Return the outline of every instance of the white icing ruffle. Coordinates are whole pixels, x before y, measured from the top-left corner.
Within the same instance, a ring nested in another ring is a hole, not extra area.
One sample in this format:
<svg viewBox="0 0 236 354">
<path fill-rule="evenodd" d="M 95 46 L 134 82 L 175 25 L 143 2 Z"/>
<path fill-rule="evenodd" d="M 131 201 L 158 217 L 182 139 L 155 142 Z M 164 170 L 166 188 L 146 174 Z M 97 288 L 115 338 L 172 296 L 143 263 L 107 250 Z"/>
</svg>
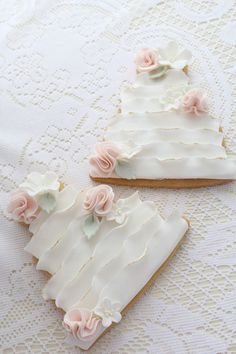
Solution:
<svg viewBox="0 0 236 354">
<path fill-rule="evenodd" d="M 147 73 L 139 73 L 136 77 L 136 78 L 132 87 L 136 88 L 141 87 L 147 89 L 147 91 L 151 89 L 153 91 L 154 88 L 159 91 L 163 90 L 165 88 L 169 88 L 173 86 L 183 86 L 188 85 L 190 81 L 188 76 L 181 70 L 179 70 L 171 69 L 166 72 L 166 74 L 159 78 L 154 79 L 150 77 L 151 76 Z"/>
<path fill-rule="evenodd" d="M 126 216 L 122 224 L 118 224 L 114 221 L 103 218 L 101 226 L 97 234 L 90 240 L 83 234 L 80 221 L 84 214 L 81 206 L 84 200 L 84 192 L 71 194 L 66 190 L 60 193 L 61 206 L 64 200 L 67 205 L 52 212 L 48 218 L 43 219 L 33 228 L 36 232 L 25 249 L 40 258 L 37 267 L 53 274 L 47 283 L 43 291 L 44 299 L 56 299 L 56 305 L 66 310 L 85 308 L 92 312 L 106 299 L 119 305 L 118 312 L 122 311 L 131 300 L 145 285 L 152 276 L 169 256 L 183 237 L 188 228 L 188 223 L 178 215 L 174 215 L 165 221 L 158 213 L 155 204 L 151 202 L 141 202 L 137 192 L 130 197 L 117 201 L 119 206 L 126 210 Z M 78 339 L 78 346 L 88 349 L 106 328 L 101 327 L 92 339 Z"/>
<path fill-rule="evenodd" d="M 61 239 L 67 228 L 70 222 L 75 218 L 78 211 L 78 207 L 77 203 L 78 193 L 73 187 L 69 187 L 69 194 L 67 188 L 61 192 L 61 201 L 55 211 L 51 212 L 46 220 L 37 231 L 31 239 L 25 248 L 25 250 L 33 255 L 38 258 L 45 252 L 53 245 Z"/>
<path fill-rule="evenodd" d="M 154 205 L 148 202 L 144 202 L 136 208 L 134 210 L 122 225 L 114 229 L 99 242 L 97 243 L 89 262 L 86 262 L 86 266 L 82 270 L 82 271 L 75 275 L 73 280 L 56 296 L 56 305 L 62 308 L 66 311 L 75 305 L 86 294 L 90 287 L 94 275 L 98 271 L 98 267 L 105 265 L 108 262 L 119 252 L 126 238 L 142 229 L 145 222 L 153 216 L 156 211 Z M 141 223 L 136 221 L 141 219 Z"/>
<path fill-rule="evenodd" d="M 128 112 L 134 112 L 139 113 L 152 112 L 167 111 L 173 109 L 178 109 L 185 93 L 190 89 L 188 77 L 181 71 L 174 70 L 170 70 L 163 76 L 153 80 L 148 73 L 138 74 L 135 84 L 121 91 L 121 98 L 122 102 L 121 109 L 123 113 Z"/>
<path fill-rule="evenodd" d="M 72 235 L 71 225 L 70 225 L 66 234 L 58 244 L 51 249 L 51 258 L 49 253 L 44 254 L 43 261 L 39 258 L 39 262 L 44 264 L 42 270 L 51 269 L 55 270 L 58 263 L 58 258 L 61 259 L 60 255 L 62 255 L 63 261 L 63 267 L 57 269 L 57 272 L 50 279 L 43 290 L 43 295 L 46 300 L 50 298 L 55 299 L 61 290 L 73 279 L 74 275 L 78 273 L 81 268 L 88 260 L 94 251 L 96 245 L 113 230 L 121 226 L 111 222 L 104 222 L 104 219 L 97 234 L 91 239 L 89 244 L 87 239 L 80 230 Z M 123 200 L 124 205 L 128 210 L 128 214 L 132 213 L 134 209 L 138 207 L 141 203 L 137 192 L 130 197 Z M 65 242 L 67 244 L 67 248 L 71 247 L 68 253 L 63 252 Z M 70 241 L 70 245 L 68 245 L 68 238 L 74 238 L 74 245 L 72 240 Z M 72 223 L 76 223 L 75 219 Z"/>
<path fill-rule="evenodd" d="M 122 90 L 121 95 L 121 112 L 108 128 L 105 134 L 105 141 L 108 141 L 118 147 L 120 154 L 117 158 L 114 170 L 108 177 L 114 178 L 135 179 L 174 179 L 178 178 L 185 179 L 193 178 L 226 179 L 234 179 L 236 175 L 236 161 L 228 159 L 223 142 L 223 134 L 220 130 L 219 122 L 207 113 L 203 113 L 204 107 L 195 113 L 184 113 L 183 101 L 184 95 L 193 88 L 190 84 L 188 76 L 182 70 L 190 59 L 191 55 L 188 51 L 182 50 L 174 43 L 170 43 L 164 48 L 159 49 L 160 58 L 165 58 L 162 64 L 171 67 L 163 76 L 155 78 L 147 72 L 138 73 L 133 85 Z M 107 174 L 103 173 L 101 169 L 91 166 L 90 176 L 107 178 Z M 194 95 L 189 100 L 197 100 Z"/>
<path fill-rule="evenodd" d="M 177 143 L 181 142 L 184 144 L 189 144 L 194 143 L 203 144 L 222 145 L 223 139 L 223 133 L 217 132 L 213 130 L 201 129 L 197 130 L 183 129 L 164 129 L 154 128 L 145 131 L 137 130 L 109 130 L 105 135 L 105 140 L 113 142 L 118 145 L 124 141 L 138 144 L 139 145 L 146 145 L 147 141 L 151 144 L 156 142 L 157 143 L 162 142 Z"/>
<path fill-rule="evenodd" d="M 141 114 L 135 113 L 131 113 L 123 115 L 118 115 L 108 128 L 108 132 L 117 131 L 121 131 L 138 130 L 144 132 L 148 130 L 152 130 L 156 128 L 161 129 L 188 129 L 192 130 L 203 129 L 213 130 L 219 132 L 219 122 L 215 119 L 207 114 L 202 114 L 197 117 L 190 113 L 184 113 L 176 111 L 169 111 L 167 112 L 147 113 Z"/>
<path fill-rule="evenodd" d="M 196 178 L 209 179 L 236 179 L 236 160 L 230 159 L 218 159 L 196 158 L 170 159 L 161 161 L 154 157 L 150 158 L 146 157 L 147 158 L 135 158 L 129 161 L 130 165 L 136 178 L 153 179 L 192 179 Z M 112 178 L 120 178 L 117 176 L 113 175 Z"/>
<path fill-rule="evenodd" d="M 132 163 L 133 159 L 139 158 L 144 160 L 144 164 L 146 158 L 154 158 L 161 161 L 169 159 L 198 158 L 206 158 L 210 159 L 221 158 L 226 158 L 227 156 L 224 147 L 219 145 L 194 143 L 190 144 L 178 143 L 161 142 L 151 143 L 147 142 L 143 144 L 137 145 L 138 149 L 134 156 L 128 160 Z M 124 151 L 132 151 L 126 142 L 121 150 Z M 132 148 L 135 149 L 135 147 Z"/>
</svg>

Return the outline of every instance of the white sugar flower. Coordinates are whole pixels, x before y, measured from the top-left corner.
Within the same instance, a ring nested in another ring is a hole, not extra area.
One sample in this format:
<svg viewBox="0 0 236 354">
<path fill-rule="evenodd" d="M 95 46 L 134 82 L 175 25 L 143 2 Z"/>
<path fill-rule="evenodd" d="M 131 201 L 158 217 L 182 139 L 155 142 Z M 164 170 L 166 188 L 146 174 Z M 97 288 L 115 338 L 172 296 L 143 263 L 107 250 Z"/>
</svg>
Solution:
<svg viewBox="0 0 236 354">
<path fill-rule="evenodd" d="M 114 302 L 111 300 L 107 298 L 104 298 L 100 304 L 95 308 L 94 313 L 101 317 L 102 319 L 102 325 L 105 327 L 109 327 L 112 323 L 113 322 L 118 323 L 121 319 L 122 317 L 120 312 L 119 311 L 120 307 L 120 303 L 118 302 Z"/>
<path fill-rule="evenodd" d="M 127 215 L 130 210 L 130 207 L 125 204 L 124 199 L 119 199 L 113 206 L 112 210 L 107 214 L 107 217 L 106 217 L 108 221 L 112 221 L 113 220 L 119 224 L 122 224 L 125 220 Z"/>
<path fill-rule="evenodd" d="M 188 86 L 186 85 L 181 87 L 175 86 L 170 90 L 166 90 L 160 97 L 159 100 L 162 105 L 163 110 L 177 110 L 179 109 L 182 102 L 183 97 L 186 92 L 188 88 Z"/>
<path fill-rule="evenodd" d="M 127 143 L 129 144 L 123 144 L 125 145 L 121 146 L 122 151 L 118 157 L 116 163 L 115 169 L 115 173 L 120 177 L 128 179 L 132 179 L 135 178 L 133 169 L 131 167 L 130 160 L 135 156 L 141 151 L 141 147 L 136 145 L 136 144 L 129 142 Z"/>
<path fill-rule="evenodd" d="M 167 47 L 160 48 L 158 49 L 159 57 L 159 64 L 163 66 L 168 66 L 174 69 L 183 69 L 190 61 L 192 57 L 192 55 L 190 51 L 186 49 L 180 49 L 177 43 L 173 41 L 171 41 L 165 46 Z"/>
<path fill-rule="evenodd" d="M 20 185 L 20 189 L 26 192 L 37 200 L 38 204 L 41 208 L 47 212 L 51 211 L 55 208 L 58 192 L 60 187 L 60 183 L 57 176 L 54 172 L 46 172 L 45 174 L 41 174 L 37 172 L 31 172 L 27 177 L 25 182 Z"/>
<path fill-rule="evenodd" d="M 122 146 L 122 151 L 119 156 L 118 159 L 120 161 L 124 160 L 125 161 L 129 160 L 135 156 L 141 151 L 141 147 L 130 141 L 127 144 Z"/>
</svg>

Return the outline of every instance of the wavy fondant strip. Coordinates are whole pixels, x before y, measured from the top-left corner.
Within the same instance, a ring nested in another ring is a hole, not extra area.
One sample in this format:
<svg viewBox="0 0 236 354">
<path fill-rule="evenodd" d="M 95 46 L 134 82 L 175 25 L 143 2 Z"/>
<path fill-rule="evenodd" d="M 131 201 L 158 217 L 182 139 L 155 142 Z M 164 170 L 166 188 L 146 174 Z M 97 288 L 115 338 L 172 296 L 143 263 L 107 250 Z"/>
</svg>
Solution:
<svg viewBox="0 0 236 354">
<path fill-rule="evenodd" d="M 54 245 L 62 238 L 66 231 L 68 226 L 72 220 L 76 217 L 80 208 L 77 202 L 78 194 L 75 189 L 73 194 L 71 193 L 70 199 L 66 194 L 66 202 L 62 209 L 57 210 L 51 213 L 45 222 L 41 226 L 31 239 L 25 248 L 25 250 L 33 255 L 37 258 L 40 258 L 42 254 L 48 250 Z"/>
<path fill-rule="evenodd" d="M 188 228 L 186 220 L 181 218 L 177 215 L 174 214 L 166 220 L 163 230 L 159 234 L 158 232 L 147 242 L 143 256 L 138 261 L 130 263 L 123 268 L 110 280 L 106 284 L 100 292 L 99 290 L 99 297 L 97 304 L 105 297 L 111 298 L 120 303 L 120 310 L 121 312 L 140 291 L 154 274 L 162 265 L 167 260 L 169 256 L 174 250 L 181 240 Z M 91 302 L 92 307 L 97 299 L 97 293 L 95 298 L 91 297 L 89 301 L 84 300 L 88 304 Z M 86 346 L 86 349 L 94 343 L 101 334 L 101 332 L 99 332 L 93 342 Z M 78 345 L 84 345 L 79 340 Z M 139 277 L 141 273 L 143 277 Z M 105 327 L 102 332 L 102 334 L 105 330 Z M 123 284 L 125 284 L 125 291 Z"/>
<path fill-rule="evenodd" d="M 99 262 L 97 266 L 97 271 L 92 280 L 90 289 L 83 298 L 79 302 L 74 305 L 75 307 L 88 308 L 93 308 L 96 306 L 100 293 L 104 286 L 112 280 L 120 270 L 124 268 L 129 264 L 136 261 L 143 256 L 146 249 L 146 245 L 153 236 L 158 233 L 158 235 L 162 232 L 166 225 L 164 220 L 160 220 L 156 212 L 155 215 L 143 225 L 143 228 L 138 232 L 132 235 L 126 240 L 124 241 L 121 249 L 119 253 L 102 267 L 99 268 Z"/>
<path fill-rule="evenodd" d="M 171 88 L 163 85 L 163 87 L 149 86 L 140 86 L 136 87 L 134 86 L 128 87 L 124 89 L 121 91 L 121 95 L 122 105 L 126 102 L 137 99 L 147 99 L 164 100 L 168 100 L 168 98 L 179 97 L 181 96 L 189 90 L 189 86 L 185 84 L 186 85 L 173 85 Z"/>
<path fill-rule="evenodd" d="M 204 178 L 215 179 L 213 178 L 224 179 L 236 179 L 236 160 L 226 159 L 217 159 L 195 158 L 172 159 L 166 160 L 161 161 L 155 158 L 147 158 L 133 158 L 130 162 L 130 167 L 132 170 L 135 178 L 148 179 L 159 179 L 174 178 L 172 179 Z M 113 177 L 118 177 L 114 175 Z"/>
<path fill-rule="evenodd" d="M 68 186 L 62 190 L 58 195 L 56 206 L 53 212 L 57 212 L 62 211 L 66 209 L 71 205 L 74 203 L 77 192 L 73 186 Z M 48 213 L 42 210 L 35 220 L 31 223 L 29 227 L 29 231 L 34 234 L 37 233 L 43 223 L 45 223 L 48 218 L 51 214 Z"/>
<path fill-rule="evenodd" d="M 223 133 L 212 130 L 208 130 L 204 129 L 200 130 L 180 129 L 162 129 L 154 128 L 156 129 L 143 131 L 139 130 L 110 130 L 106 132 L 105 136 L 105 140 L 110 141 L 114 143 L 125 142 L 123 141 L 144 145 L 148 142 L 149 143 L 160 142 L 177 143 L 192 144 L 196 143 L 203 144 L 222 145 L 223 139 Z"/>
<path fill-rule="evenodd" d="M 219 132 L 219 124 L 217 120 L 206 114 L 202 114 L 196 118 L 193 114 L 189 113 L 182 113 L 175 111 L 168 111 L 170 112 L 147 113 L 137 114 L 133 113 L 118 116 L 113 122 L 108 129 L 108 131 L 127 131 L 133 130 L 136 131 L 146 131 L 156 129 L 175 129 L 175 128 L 191 130 L 206 129 L 213 130 Z"/>
<path fill-rule="evenodd" d="M 193 144 L 173 143 L 168 143 L 164 142 L 160 143 L 151 143 L 151 144 L 147 142 L 145 145 L 139 145 L 140 150 L 137 154 L 129 159 L 130 165 L 134 159 L 148 158 L 149 159 L 154 158 L 158 160 L 174 159 L 191 158 L 206 158 L 210 159 L 221 158 L 226 158 L 227 156 L 225 150 L 223 146 L 212 145 L 208 144 L 201 144 L 197 143 Z"/>
<path fill-rule="evenodd" d="M 182 93 L 177 92 L 177 93 L 172 96 L 170 100 L 165 101 L 167 100 L 164 98 L 160 97 L 160 99 L 154 98 L 140 98 L 140 97 L 128 100 L 123 99 L 121 109 L 122 113 L 139 113 L 137 114 L 146 113 L 150 113 L 163 112 L 178 108 L 180 104 L 181 99 L 183 96 L 184 92 Z"/>
<path fill-rule="evenodd" d="M 123 310 L 126 306 L 143 287 L 152 276 L 161 266 L 172 252 L 180 241 L 188 228 L 186 220 L 181 218 L 177 215 L 173 215 L 167 219 L 165 226 L 160 234 L 154 235 L 148 243 L 143 257 L 136 262 L 130 263 L 117 274 L 113 278 L 110 282 L 109 281 L 100 293 L 98 303 L 105 297 L 111 298 L 121 303 L 121 307 L 120 310 Z M 121 285 L 121 284 L 128 284 L 125 292 Z M 141 273 L 143 277 L 139 277 Z"/>
<path fill-rule="evenodd" d="M 129 237 L 133 234 L 139 232 L 141 233 L 143 226 L 156 212 L 154 204 L 149 202 L 143 202 L 141 206 L 137 207 L 127 220 L 123 227 L 115 229 L 97 245 L 90 260 L 74 279 L 62 290 L 56 298 L 56 302 L 57 306 L 62 308 L 66 311 L 81 299 L 85 293 L 89 290 L 93 276 L 97 270 L 97 264 L 103 265 L 110 261 L 120 250 L 125 239 Z M 142 220 L 140 224 L 137 220 Z M 84 287 L 80 287 L 82 283 Z"/>
<path fill-rule="evenodd" d="M 72 248 L 76 247 L 76 245 L 80 243 L 82 238 L 86 238 L 85 237 L 82 231 L 82 223 L 81 218 L 77 218 L 70 223 L 65 233 L 59 241 L 49 249 L 41 255 L 38 261 L 36 268 L 39 270 L 43 270 L 47 271 L 52 274 L 57 272 L 67 256 L 70 252 Z"/>
<path fill-rule="evenodd" d="M 46 299 L 55 299 L 57 306 L 62 308 L 66 311 L 77 309 L 77 324 L 74 323 L 75 319 L 70 311 L 71 325 L 78 340 L 78 345 L 85 349 L 89 348 L 105 329 L 105 323 L 119 320 L 121 316 L 119 312 L 127 305 L 123 302 L 127 299 L 121 297 L 121 302 L 116 300 L 120 295 L 120 290 L 115 298 L 109 298 L 106 302 L 120 307 L 107 322 L 103 322 L 102 311 L 99 316 L 97 305 L 101 307 L 100 300 L 105 304 L 106 299 L 101 297 L 103 293 L 107 293 L 107 286 L 111 284 L 111 293 L 116 290 L 113 283 L 113 279 L 124 283 L 119 285 L 127 292 L 127 297 L 131 296 L 129 287 L 132 286 L 138 293 L 144 284 L 148 282 L 151 267 L 140 272 L 127 282 L 126 274 L 131 274 L 134 265 L 139 270 L 138 265 L 148 258 L 148 262 L 152 264 L 153 268 L 157 261 L 158 250 L 154 250 L 150 259 L 149 252 L 150 247 L 158 247 L 163 250 L 162 242 L 166 243 L 168 237 L 173 249 L 175 245 L 175 234 L 180 232 L 180 216 L 174 218 L 179 221 L 175 223 L 163 220 L 157 211 L 155 204 L 151 202 L 141 202 L 137 192 L 128 198 L 119 201 L 112 206 L 112 211 L 109 217 L 102 218 L 100 227 L 96 234 L 90 239 L 82 232 L 81 222 L 85 216 L 83 206 L 85 192 L 79 193 L 73 193 L 65 189 L 65 193 L 60 195 L 61 203 L 49 216 L 40 218 L 40 222 L 32 227 L 36 232 L 26 248 L 39 258 L 38 269 L 43 269 L 53 275 L 44 288 L 43 294 Z M 84 319 L 89 321 L 88 314 L 92 315 L 94 320 L 99 321 L 100 326 L 88 340 L 83 337 L 82 332 L 77 336 L 77 328 L 73 327 L 79 325 L 80 330 L 85 329 Z M 170 249 L 165 249 L 158 258 L 160 262 L 170 254 Z M 116 219 L 123 212 L 125 216 L 120 225 Z M 180 238 L 184 235 L 188 223 L 184 221 L 186 227 L 182 227 Z M 154 238 L 161 239 L 158 244 L 152 244 Z"/>
<path fill-rule="evenodd" d="M 117 232 L 123 229 L 125 224 L 120 225 L 113 222 L 102 222 L 101 226 L 97 234 L 88 242 L 87 238 L 83 236 L 79 237 L 79 242 L 72 247 L 69 253 L 65 255 L 60 267 L 55 275 L 53 275 L 47 283 L 43 290 L 43 295 L 46 300 L 50 298 L 55 299 L 59 293 L 78 273 L 83 266 L 87 263 L 89 259 L 92 255 L 94 251 L 96 246 L 105 238 L 111 236 L 111 232 Z M 137 207 L 141 205 L 141 202 L 139 198 L 138 193 L 135 193 L 131 196 L 123 200 L 125 206 L 128 210 L 128 215 L 133 213 Z M 55 251 L 54 258 L 48 259 L 50 269 L 55 267 L 55 263 L 58 262 L 53 259 L 58 257 L 58 255 Z M 63 245 L 64 243 L 63 238 L 60 242 L 62 243 L 62 247 L 59 248 L 63 250 Z M 77 233 L 75 236 L 77 237 Z"/>
<path fill-rule="evenodd" d="M 132 86 L 135 87 L 144 86 L 148 88 L 149 86 L 154 87 L 157 89 L 161 88 L 162 90 L 166 87 L 179 86 L 187 85 L 190 81 L 188 76 L 181 70 L 172 69 L 168 71 L 167 70 L 166 74 L 161 77 L 157 78 L 151 78 L 151 76 L 147 73 L 139 73 L 141 74 L 137 75 L 134 83 Z"/>
<path fill-rule="evenodd" d="M 175 55 L 172 59 L 175 64 L 168 62 L 158 63 L 158 55 L 155 49 L 147 48 L 140 51 L 136 58 L 137 74 L 133 84 L 121 90 L 121 98 L 120 113 L 110 125 L 106 131 L 103 144 L 109 144 L 121 152 L 114 162 L 104 150 L 102 155 L 96 149 L 97 155 L 90 159 L 90 177 L 111 178 L 117 178 L 125 180 L 134 179 L 156 180 L 161 179 L 219 179 L 236 179 L 236 160 L 228 159 L 223 142 L 223 136 L 218 121 L 208 114 L 209 109 L 205 91 L 191 85 L 189 78 L 185 73 L 189 57 L 184 50 L 180 55 L 186 56 L 185 60 L 176 60 Z M 176 45 L 169 45 L 170 53 L 179 53 Z M 111 168 L 105 168 L 107 163 Z"/>
<path fill-rule="evenodd" d="M 88 242 L 87 236 L 81 237 L 78 241 L 65 256 L 65 258 L 61 264 L 60 268 L 57 271 L 49 280 L 43 289 L 43 295 L 44 299 L 55 299 L 58 295 L 76 276 L 79 272 L 82 267 L 87 263 L 92 254 L 97 243 L 98 242 L 115 228 L 113 222 L 108 223 L 102 223 L 102 224 L 97 234 Z M 54 260 L 51 263 L 50 268 L 55 267 Z M 62 245 L 64 242 L 62 239 Z"/>
</svg>

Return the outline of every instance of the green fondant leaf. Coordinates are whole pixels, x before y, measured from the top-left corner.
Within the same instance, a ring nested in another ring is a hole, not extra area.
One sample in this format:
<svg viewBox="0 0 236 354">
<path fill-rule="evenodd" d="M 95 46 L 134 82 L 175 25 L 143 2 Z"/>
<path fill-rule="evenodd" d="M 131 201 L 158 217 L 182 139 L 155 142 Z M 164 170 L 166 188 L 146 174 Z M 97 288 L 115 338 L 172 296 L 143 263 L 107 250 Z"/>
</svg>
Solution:
<svg viewBox="0 0 236 354">
<path fill-rule="evenodd" d="M 133 179 L 134 177 L 132 169 L 128 161 L 122 160 L 117 160 L 115 168 L 115 172 L 119 177 L 129 179 Z"/>
<path fill-rule="evenodd" d="M 170 67 L 167 65 L 162 65 L 160 66 L 156 69 L 150 72 L 150 74 L 149 74 L 151 79 L 153 79 L 161 77 L 165 74 Z"/>
<path fill-rule="evenodd" d="M 39 195 L 37 199 L 39 206 L 48 213 L 49 213 L 55 208 L 56 204 L 56 199 L 54 195 L 50 193 L 44 193 L 46 194 Z"/>
<path fill-rule="evenodd" d="M 95 235 L 98 230 L 100 226 L 100 222 L 97 216 L 95 216 L 92 214 L 91 214 L 87 216 L 83 223 L 83 224 L 82 228 L 84 233 L 87 237 L 89 239 L 90 239 Z"/>
</svg>

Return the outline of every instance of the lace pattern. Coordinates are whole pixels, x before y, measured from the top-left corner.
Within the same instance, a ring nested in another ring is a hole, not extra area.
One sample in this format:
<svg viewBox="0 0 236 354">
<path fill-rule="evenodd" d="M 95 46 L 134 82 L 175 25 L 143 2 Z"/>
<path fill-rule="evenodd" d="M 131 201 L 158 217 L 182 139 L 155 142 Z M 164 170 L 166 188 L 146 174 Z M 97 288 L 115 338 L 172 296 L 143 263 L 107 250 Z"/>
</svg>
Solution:
<svg viewBox="0 0 236 354">
<path fill-rule="evenodd" d="M 77 1 L 62 0 L 56 1 L 0 0 L 0 26 L 1 30 L 0 49 L 1 124 L 0 141 L 1 146 L 0 165 L 0 248 L 1 252 L 0 297 L 0 350 L 4 353 L 79 353 L 78 348 L 61 326 L 63 312 L 55 308 L 53 302 L 45 302 L 41 296 L 41 290 L 46 281 L 46 275 L 37 271 L 30 257 L 23 250 L 29 236 L 27 229 L 9 222 L 3 212 L 10 193 L 30 171 L 37 170 L 42 172 L 50 167 L 68 183 L 75 183 L 78 188 L 89 185 L 87 157 L 118 109 L 120 88 L 133 80 L 133 54 L 139 48 L 174 39 L 192 51 L 194 60 L 190 68 L 190 76 L 206 90 L 210 99 L 211 112 L 219 119 L 224 130 L 227 154 L 236 156 L 236 125 L 235 116 L 236 86 L 235 82 L 236 66 L 235 19 L 236 13 L 234 1 L 173 0 L 169 1 Z M 235 274 L 236 192 L 234 183 L 223 186 L 193 190 L 158 190 L 144 189 L 140 191 L 142 199 L 151 199 L 157 203 L 162 214 L 166 216 L 176 207 L 191 220 L 192 227 L 185 241 L 165 270 L 137 304 L 132 307 L 121 323 L 96 343 L 91 353 L 214 353 L 231 353 L 235 352 L 234 334 L 236 328 L 235 299 Z M 129 188 L 114 187 L 119 197 L 128 196 L 130 192 Z"/>
</svg>

